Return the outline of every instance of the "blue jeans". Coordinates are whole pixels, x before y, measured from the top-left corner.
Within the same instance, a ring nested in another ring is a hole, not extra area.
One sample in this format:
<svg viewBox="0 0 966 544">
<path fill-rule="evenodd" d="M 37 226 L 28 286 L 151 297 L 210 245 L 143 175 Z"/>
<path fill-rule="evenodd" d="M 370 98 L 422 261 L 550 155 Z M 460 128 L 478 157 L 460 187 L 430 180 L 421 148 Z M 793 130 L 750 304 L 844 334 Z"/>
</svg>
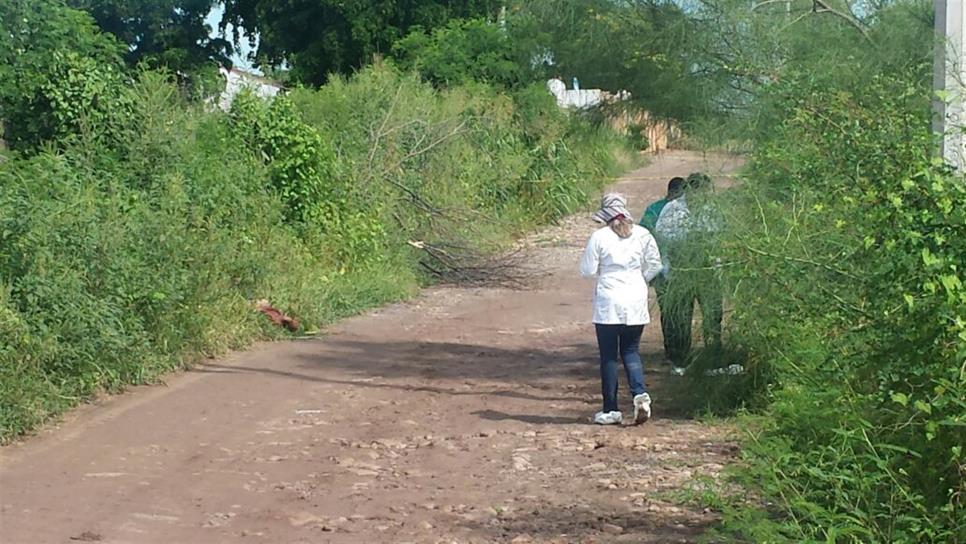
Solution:
<svg viewBox="0 0 966 544">
<path fill-rule="evenodd" d="M 600 356 L 600 369 L 602 385 L 603 407 L 603 412 L 618 411 L 617 397 L 618 391 L 618 355 L 622 360 L 627 376 L 628 384 L 633 396 L 638 395 L 645 392 L 643 366 L 639 351 L 639 345 L 644 326 L 640 325 L 634 326 L 623 325 L 595 324 Z"/>
</svg>

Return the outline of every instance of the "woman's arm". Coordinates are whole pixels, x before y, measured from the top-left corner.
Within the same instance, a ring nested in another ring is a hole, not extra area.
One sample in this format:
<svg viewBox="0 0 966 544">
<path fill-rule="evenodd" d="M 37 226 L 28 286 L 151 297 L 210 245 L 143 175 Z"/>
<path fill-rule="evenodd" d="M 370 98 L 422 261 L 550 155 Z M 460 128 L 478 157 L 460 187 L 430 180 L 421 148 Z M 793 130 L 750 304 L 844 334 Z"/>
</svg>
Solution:
<svg viewBox="0 0 966 544">
<path fill-rule="evenodd" d="M 642 266 L 642 273 L 646 281 L 650 283 L 656 276 L 662 272 L 663 268 L 662 259 L 657 244 L 653 236 L 648 234 L 643 240 L 643 256 L 644 266 Z"/>
<path fill-rule="evenodd" d="M 591 236 L 588 242 L 580 262 L 580 273 L 582 277 L 593 277 L 597 275 L 599 266 L 599 248 L 598 241 L 596 236 Z"/>
</svg>

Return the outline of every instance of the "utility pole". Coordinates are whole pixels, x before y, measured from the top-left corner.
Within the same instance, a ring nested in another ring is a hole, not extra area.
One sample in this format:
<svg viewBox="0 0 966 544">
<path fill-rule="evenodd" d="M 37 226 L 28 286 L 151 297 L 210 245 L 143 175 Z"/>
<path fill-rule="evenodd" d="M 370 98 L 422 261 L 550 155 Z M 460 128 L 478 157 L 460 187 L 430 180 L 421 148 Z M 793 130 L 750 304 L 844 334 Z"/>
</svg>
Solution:
<svg viewBox="0 0 966 544">
<path fill-rule="evenodd" d="M 934 67 L 934 88 L 937 95 L 934 99 L 934 130 L 942 136 L 941 155 L 947 163 L 959 170 L 966 166 L 966 140 L 963 133 L 966 128 L 966 110 L 963 103 L 966 98 L 966 72 L 963 55 L 966 50 L 966 9 L 963 0 L 934 0 L 935 14 L 935 27 L 937 40 Z"/>
</svg>

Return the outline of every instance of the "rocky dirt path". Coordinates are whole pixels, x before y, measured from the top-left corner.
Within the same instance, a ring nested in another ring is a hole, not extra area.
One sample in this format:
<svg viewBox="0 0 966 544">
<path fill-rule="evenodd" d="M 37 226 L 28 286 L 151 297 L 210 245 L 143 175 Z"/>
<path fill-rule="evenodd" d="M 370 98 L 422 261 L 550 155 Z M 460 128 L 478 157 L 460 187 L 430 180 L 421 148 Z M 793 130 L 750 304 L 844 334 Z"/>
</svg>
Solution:
<svg viewBox="0 0 966 544">
<path fill-rule="evenodd" d="M 712 514 L 672 505 L 667 495 L 698 474 L 715 475 L 735 452 L 728 430 L 677 417 L 666 409 L 669 365 L 662 361 L 659 326 L 648 327 L 642 350 L 656 417 L 644 426 L 600 428 L 589 423 L 599 404 L 596 349 L 589 319 L 591 284 L 575 277 L 578 255 L 593 226 L 583 215 L 531 237 L 535 284 L 526 290 L 436 288 L 412 301 L 341 322 L 320 338 L 267 345 L 170 377 L 167 386 L 137 389 L 80 409 L 61 424 L 0 452 L 0 540 L 4 543 L 64 543 L 86 541 L 114 543 L 539 542 L 692 542 L 713 519 Z M 732 160 L 679 152 L 664 155 L 618 182 L 636 213 L 662 193 L 669 176 L 704 169 L 720 177 L 735 166 Z"/>
</svg>

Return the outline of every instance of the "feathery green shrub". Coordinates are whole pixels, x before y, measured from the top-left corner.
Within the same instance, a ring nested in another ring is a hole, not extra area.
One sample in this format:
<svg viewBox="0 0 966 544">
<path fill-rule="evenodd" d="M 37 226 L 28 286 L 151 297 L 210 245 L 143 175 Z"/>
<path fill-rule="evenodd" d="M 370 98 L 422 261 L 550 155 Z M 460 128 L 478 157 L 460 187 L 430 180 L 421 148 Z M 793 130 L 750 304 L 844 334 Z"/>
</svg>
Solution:
<svg viewBox="0 0 966 544">
<path fill-rule="evenodd" d="M 750 430 L 738 479 L 757 493 L 755 502 L 739 502 L 726 513 L 725 528 L 754 542 L 957 542 L 966 540 L 966 456 L 966 285 L 966 181 L 936 159 L 928 102 L 920 86 L 884 76 L 855 89 L 832 89 L 803 80 L 784 82 L 781 96 L 787 116 L 772 134 L 761 143 L 742 186 L 719 196 L 729 221 L 714 251 L 723 257 L 731 295 L 727 345 L 742 355 L 747 376 L 694 378 L 695 391 L 713 391 L 704 397 L 760 409 L 748 421 Z"/>
</svg>

